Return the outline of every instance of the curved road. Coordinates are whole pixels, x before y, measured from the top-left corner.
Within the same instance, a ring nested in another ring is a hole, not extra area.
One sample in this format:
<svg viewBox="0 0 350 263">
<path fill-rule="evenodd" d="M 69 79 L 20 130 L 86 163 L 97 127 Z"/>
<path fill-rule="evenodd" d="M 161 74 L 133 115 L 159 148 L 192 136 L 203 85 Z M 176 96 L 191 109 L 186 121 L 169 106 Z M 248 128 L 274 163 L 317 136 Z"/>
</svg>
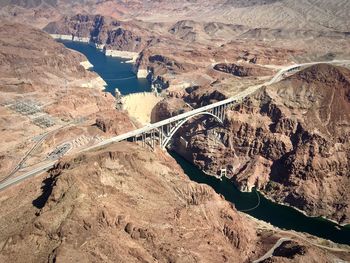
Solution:
<svg viewBox="0 0 350 263">
<path fill-rule="evenodd" d="M 44 142 L 47 137 L 70 125 L 73 123 L 75 123 L 75 120 L 72 121 L 58 128 L 51 131 L 47 132 L 41 136 L 41 137 L 32 147 L 22 158 L 20 161 L 12 170 L 6 177 L 0 180 L 0 190 L 2 189 L 1 186 L 1 184 L 13 176 L 16 172 L 22 168 L 22 166 L 27 160 L 30 156 L 32 152 L 33 152 Z"/>
<path fill-rule="evenodd" d="M 273 253 L 278 247 L 282 245 L 282 243 L 286 241 L 290 241 L 292 239 L 286 238 L 280 238 L 271 249 L 267 252 L 261 257 L 258 259 L 253 261 L 252 263 L 258 263 L 267 259 L 273 256 Z"/>
<path fill-rule="evenodd" d="M 56 161 L 52 161 L 48 163 L 46 163 L 22 175 L 12 178 L 11 178 L 0 184 L 0 191 L 10 186 L 17 184 L 26 179 L 42 173 L 45 172 L 54 167 Z"/>
<path fill-rule="evenodd" d="M 86 151 L 92 150 L 112 143 L 122 141 L 127 139 L 131 137 L 134 137 L 142 133 L 153 130 L 157 128 L 170 123 L 176 120 L 182 119 L 206 110 L 222 105 L 242 100 L 243 99 L 257 90 L 264 86 L 267 86 L 275 83 L 279 81 L 283 78 L 283 74 L 294 69 L 307 66 L 324 63 L 329 64 L 350 64 L 350 60 L 332 60 L 334 61 L 320 62 L 312 62 L 288 66 L 282 69 L 270 80 L 260 85 L 248 87 L 247 89 L 237 95 L 225 100 L 209 105 L 199 108 L 193 110 L 159 122 L 145 126 L 145 127 L 114 137 L 105 140 L 95 145 L 88 148 L 82 150 L 81 152 Z M 53 167 L 57 160 L 44 164 L 22 175 L 12 178 L 0 183 L 0 191 L 12 185 L 18 184 L 22 181 L 46 171 Z"/>
</svg>

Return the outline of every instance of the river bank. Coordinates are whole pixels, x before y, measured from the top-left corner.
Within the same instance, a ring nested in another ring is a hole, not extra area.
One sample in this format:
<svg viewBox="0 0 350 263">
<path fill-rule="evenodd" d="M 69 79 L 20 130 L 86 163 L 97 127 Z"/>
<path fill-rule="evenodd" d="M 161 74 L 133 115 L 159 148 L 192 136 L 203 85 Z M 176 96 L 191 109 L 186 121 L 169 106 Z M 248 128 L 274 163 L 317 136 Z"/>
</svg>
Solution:
<svg viewBox="0 0 350 263">
<path fill-rule="evenodd" d="M 283 206 L 291 208 L 295 210 L 300 213 L 301 213 L 305 216 L 311 218 L 321 218 L 325 220 L 333 223 L 340 227 L 345 227 L 350 229 L 350 224 L 340 224 L 336 221 L 331 219 L 324 216 L 316 217 L 308 214 L 304 211 L 288 204 L 283 202 L 278 202 L 278 204 L 282 205 Z M 265 199 L 267 199 L 272 202 L 277 203 L 273 198 L 270 197 L 263 192 L 258 190 L 257 190 L 261 196 L 262 195 Z"/>
<path fill-rule="evenodd" d="M 101 45 L 94 43 L 90 41 L 90 38 L 84 37 L 79 37 L 72 35 L 52 34 L 50 34 L 51 37 L 57 40 L 61 40 L 77 42 L 84 43 L 88 44 L 103 52 L 106 56 L 116 57 L 120 58 L 129 59 L 127 62 L 131 63 L 135 63 L 137 58 L 139 55 L 139 53 L 135 52 L 107 49 L 106 50 L 105 45 Z"/>
<path fill-rule="evenodd" d="M 231 181 L 226 178 L 219 179 L 205 175 L 202 171 L 176 153 L 170 152 L 174 159 L 178 162 L 190 179 L 198 183 L 203 183 L 209 185 L 218 193 L 224 196 L 226 200 L 234 204 L 239 211 L 246 210 L 245 213 L 259 220 L 263 221 L 281 229 L 306 233 L 337 243 L 350 245 L 350 227 L 341 227 L 337 224 L 325 219 L 317 217 L 308 217 L 293 208 L 272 202 L 259 193 L 260 199 L 259 206 L 252 210 L 248 209 L 255 206 L 257 201 L 256 194 L 254 193 L 240 192 Z"/>
</svg>

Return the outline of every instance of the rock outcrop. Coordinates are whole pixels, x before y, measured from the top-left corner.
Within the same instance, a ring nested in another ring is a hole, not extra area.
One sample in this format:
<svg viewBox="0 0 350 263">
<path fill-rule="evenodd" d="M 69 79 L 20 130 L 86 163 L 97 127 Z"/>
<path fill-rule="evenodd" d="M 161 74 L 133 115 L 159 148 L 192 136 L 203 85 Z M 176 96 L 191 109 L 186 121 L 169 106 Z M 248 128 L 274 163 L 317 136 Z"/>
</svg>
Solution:
<svg viewBox="0 0 350 263">
<path fill-rule="evenodd" d="M 30 87 L 37 84 L 56 85 L 64 86 L 69 84 L 74 81 L 77 86 L 81 86 L 97 78 L 98 75 L 85 69 L 80 63 L 87 60 L 82 54 L 69 50 L 62 45 L 56 42 L 46 33 L 30 27 L 12 23 L 0 21 L 0 33 L 1 37 L 0 48 L 0 63 L 1 77 L 11 83 L 10 79 L 20 77 L 22 80 L 12 86 L 26 86 L 22 88 L 32 92 Z M 66 83 L 62 80 L 67 79 Z M 27 81 L 22 81 L 24 79 Z"/>
<path fill-rule="evenodd" d="M 269 69 L 259 66 L 254 65 L 232 64 L 223 63 L 219 64 L 216 64 L 213 69 L 223 72 L 231 74 L 235 76 L 242 77 L 247 77 L 256 76 L 254 77 L 261 76 L 269 76 L 273 74 L 273 71 Z"/>
<path fill-rule="evenodd" d="M 116 50 L 134 52 L 140 52 L 147 44 L 144 38 L 128 29 L 129 25 L 125 22 L 123 22 L 107 17 L 99 15 L 90 15 L 78 14 L 74 16 L 67 16 L 56 22 L 49 23 L 43 30 L 51 34 L 68 35 L 79 38 L 83 38 L 92 43 L 96 44 L 97 47 L 100 47 L 106 50 Z"/>
<path fill-rule="evenodd" d="M 126 113 L 117 112 L 116 110 L 108 110 L 110 111 L 105 111 L 98 113 L 95 125 L 101 130 L 105 133 L 111 135 L 118 135 L 134 129 L 134 127 L 129 117 Z"/>
<path fill-rule="evenodd" d="M 177 115 L 185 112 L 188 111 L 192 110 L 190 106 L 185 103 L 182 99 L 178 98 L 171 98 L 169 99 L 163 100 L 156 104 L 152 111 L 151 119 L 152 123 L 160 121 Z"/>
<path fill-rule="evenodd" d="M 263 88 L 250 97 L 227 112 L 224 127 L 219 127 L 210 121 L 200 125 L 190 124 L 181 135 L 188 143 L 187 149 L 182 149 L 179 145 L 178 150 L 190 160 L 209 173 L 216 174 L 223 168 L 227 169 L 229 175 L 241 190 L 249 191 L 253 186 L 257 187 L 268 196 L 281 203 L 285 203 L 300 209 L 313 216 L 324 216 L 343 224 L 350 222 L 349 192 L 346 190 L 350 183 L 350 146 L 349 142 L 350 132 L 350 71 L 344 68 L 321 64 L 306 69 L 272 86 Z M 201 132 L 204 124 L 206 129 Z"/>
<path fill-rule="evenodd" d="M 58 43 L 45 32 L 25 25 L 6 22 L 0 22 L 0 124 L 2 128 L 0 132 L 1 141 L 0 152 L 1 165 L 0 166 L 0 179 L 5 178 L 37 143 L 35 156 L 29 156 L 23 166 L 34 164 L 47 158 L 47 155 L 60 145 L 66 143 L 71 143 L 74 147 L 73 151 L 88 144 L 93 143 L 95 139 L 101 139 L 104 133 L 94 126 L 97 115 L 104 116 L 110 111 L 114 111 L 115 121 L 124 119 L 125 129 L 121 125 L 117 130 L 112 128 L 113 132 L 125 132 L 130 130 L 130 123 L 123 113 L 115 111 L 115 99 L 110 93 L 102 92 L 103 84 L 96 80 L 101 79 L 96 73 L 87 70 L 80 64 L 88 59 L 81 54 L 67 48 L 62 44 Z M 44 140 L 40 144 L 40 139 L 44 135 Z"/>
<path fill-rule="evenodd" d="M 258 223 L 238 213 L 234 207 L 217 194 L 208 186 L 191 182 L 172 158 L 162 152 L 153 152 L 136 145 L 123 142 L 98 151 L 63 159 L 51 170 L 49 175 L 34 180 L 17 187 L 15 191 L 6 191 L 7 199 L 1 198 L 0 219 L 0 242 L 1 246 L 0 261 L 23 262 L 74 262 L 78 261 L 91 262 L 101 261 L 110 262 L 246 262 L 251 262 L 265 254 L 281 235 L 277 232 L 262 228 L 257 231 Z M 347 260 L 347 255 L 337 255 L 315 247 L 298 239 L 292 237 L 293 247 L 287 244 L 276 252 L 276 258 L 282 262 L 292 256 L 299 262 L 317 259 L 319 263 L 330 262 L 338 257 Z M 11 214 L 5 211 L 11 208 Z"/>
</svg>

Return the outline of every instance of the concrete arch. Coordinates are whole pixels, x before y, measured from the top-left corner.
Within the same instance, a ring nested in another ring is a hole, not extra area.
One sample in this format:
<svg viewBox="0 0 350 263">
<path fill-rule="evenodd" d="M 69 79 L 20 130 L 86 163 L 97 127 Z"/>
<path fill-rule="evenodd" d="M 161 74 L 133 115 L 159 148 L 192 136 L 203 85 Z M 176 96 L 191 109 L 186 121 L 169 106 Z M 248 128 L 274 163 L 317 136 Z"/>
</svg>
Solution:
<svg viewBox="0 0 350 263">
<path fill-rule="evenodd" d="M 163 141 L 162 146 L 163 150 L 170 141 L 173 136 L 182 125 L 192 118 L 201 115 L 208 115 L 213 117 L 221 124 L 223 124 L 223 121 L 217 116 L 209 112 L 200 112 L 198 113 L 197 113 L 188 117 L 177 124 L 176 126 L 170 133 Z"/>
</svg>

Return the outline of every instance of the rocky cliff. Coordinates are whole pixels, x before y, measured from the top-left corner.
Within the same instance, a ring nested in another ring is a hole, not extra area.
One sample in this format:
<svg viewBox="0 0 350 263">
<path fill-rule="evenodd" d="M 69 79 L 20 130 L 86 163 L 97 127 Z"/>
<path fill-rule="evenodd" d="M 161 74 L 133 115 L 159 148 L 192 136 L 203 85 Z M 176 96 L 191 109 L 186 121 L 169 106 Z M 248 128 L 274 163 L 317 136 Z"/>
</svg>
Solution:
<svg viewBox="0 0 350 263">
<path fill-rule="evenodd" d="M 273 71 L 269 69 L 259 66 L 253 65 L 233 64 L 221 63 L 214 66 L 214 69 L 223 72 L 231 74 L 235 76 L 241 77 L 260 76 L 269 76 L 273 74 Z"/>
<path fill-rule="evenodd" d="M 49 23 L 43 30 L 51 34 L 70 35 L 74 37 L 87 39 L 89 41 L 96 44 L 96 45 L 108 50 L 117 50 L 135 52 L 139 52 L 147 45 L 146 40 L 142 37 L 127 29 L 128 27 L 127 23 L 116 20 L 109 17 L 98 15 L 88 15 L 78 14 L 74 16 L 65 17 L 58 21 Z"/>
<path fill-rule="evenodd" d="M 254 186 L 258 188 L 268 196 L 281 203 L 286 203 L 304 211 L 308 214 L 314 216 L 324 216 L 342 223 L 350 223 L 349 193 L 347 189 L 350 183 L 350 146 L 349 142 L 350 130 L 350 73 L 349 69 L 320 64 L 306 69 L 272 86 L 263 88 L 250 97 L 244 102 L 227 111 L 224 127 L 217 128 L 216 124 L 208 121 L 204 124 L 189 124 L 181 135 L 188 141 L 188 148 L 183 149 L 179 142 L 176 149 L 202 169 L 216 175 L 221 168 L 226 168 L 229 176 L 233 179 L 241 190 L 249 190 Z M 197 98 L 198 103 L 202 100 Z"/>
<path fill-rule="evenodd" d="M 9 174 L 31 149 L 38 143 L 35 153 L 28 158 L 28 162 L 21 167 L 41 161 L 60 144 L 67 143 L 74 145 L 73 151 L 105 134 L 93 125 L 96 121 L 97 115 L 103 116 L 102 122 L 109 118 L 113 119 L 106 131 L 114 134 L 128 131 L 133 128 L 130 121 L 124 114 L 115 112 L 115 98 L 110 94 L 102 91 L 104 82 L 96 73 L 87 70 L 80 64 L 88 59 L 79 53 L 66 48 L 63 44 L 58 43 L 45 32 L 28 26 L 0 21 L 0 124 L 2 128 L 0 132 L 1 139 L 0 152 L 0 158 L 2 162 L 0 166 L 0 180 Z M 113 122 L 123 121 L 124 125 L 113 129 Z M 40 145 L 41 135 L 45 138 L 44 143 Z M 80 136 L 85 136 L 86 140 L 82 140 Z"/>
<path fill-rule="evenodd" d="M 57 43 L 47 34 L 39 30 L 30 27 L 3 21 L 0 20 L 1 47 L 0 52 L 0 67 L 2 78 L 17 78 L 30 80 L 31 84 L 45 83 L 48 85 L 56 84 L 64 86 L 64 81 L 61 83 L 58 81 L 66 79 L 68 84 L 72 81 L 78 82 L 85 80 L 86 83 L 98 77 L 98 75 L 84 69 L 79 63 L 88 60 L 84 56 L 79 53 L 67 49 L 61 44 Z"/>
<path fill-rule="evenodd" d="M 283 234 L 262 227 L 256 222 L 238 213 L 234 207 L 213 191 L 210 187 L 192 182 L 185 176 L 181 169 L 170 156 L 161 152 L 152 152 L 131 143 L 120 143 L 106 149 L 64 159 L 51 170 L 49 175 L 43 176 L 3 193 L 1 201 L 0 256 L 0 261 L 23 262 L 74 262 L 78 261 L 91 262 L 101 261 L 110 262 L 249 262 L 262 256 Z M 294 263 L 316 259 L 320 262 L 328 262 L 338 258 L 347 259 L 347 254 L 337 255 L 315 247 L 291 236 L 294 242 L 276 252 L 275 262 L 285 262 L 290 256 Z M 302 249 L 303 253 L 289 251 L 296 247 Z"/>
</svg>

